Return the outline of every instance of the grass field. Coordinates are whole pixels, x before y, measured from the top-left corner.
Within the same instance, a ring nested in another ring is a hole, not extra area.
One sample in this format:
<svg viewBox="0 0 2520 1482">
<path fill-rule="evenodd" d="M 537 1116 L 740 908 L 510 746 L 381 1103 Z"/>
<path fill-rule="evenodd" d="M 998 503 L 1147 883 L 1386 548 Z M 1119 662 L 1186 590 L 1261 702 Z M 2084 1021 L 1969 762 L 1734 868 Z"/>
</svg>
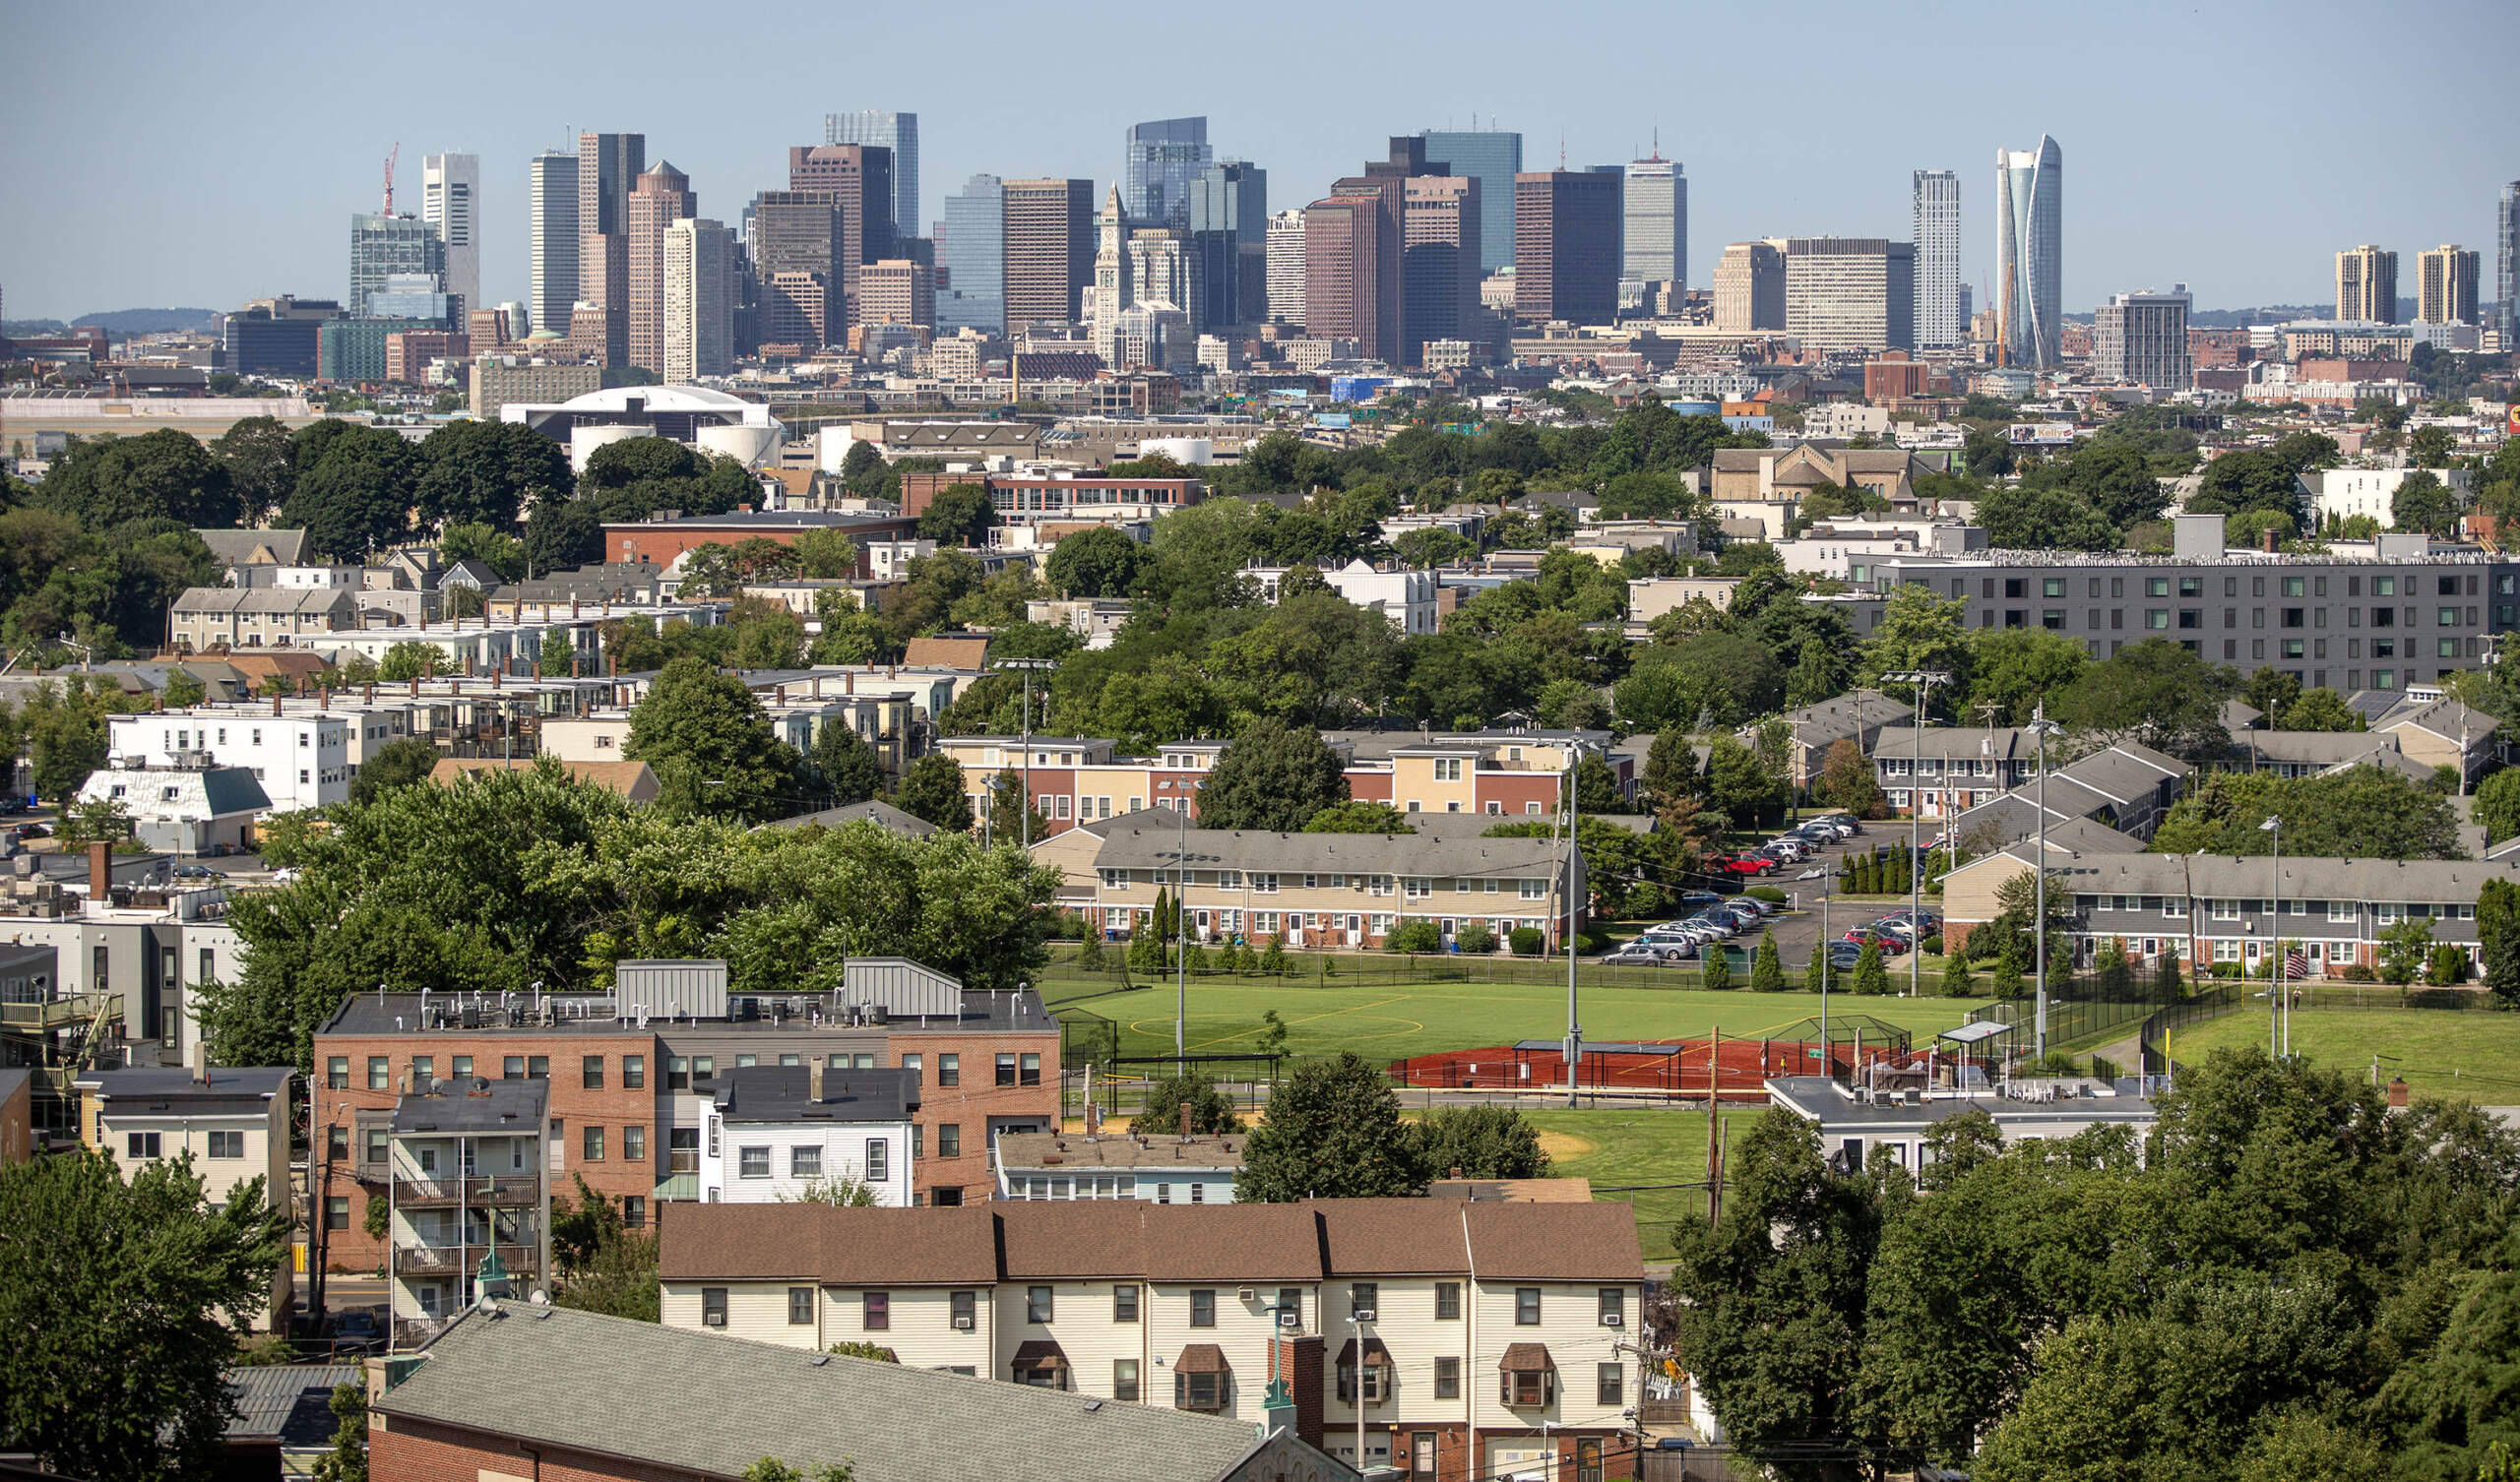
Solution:
<svg viewBox="0 0 2520 1482">
<path fill-rule="evenodd" d="M 1225 977 L 1190 984 L 1184 1046 L 1192 1054 L 1250 1053 L 1262 1031 L 1262 1014 L 1274 1008 L 1288 1027 L 1288 1053 L 1303 1057 L 1352 1050 L 1379 1062 L 1442 1051 L 1564 1036 L 1565 984 L 1494 982 L 1326 983 Z M 1578 1006 L 1588 1041 L 1697 1038 L 1720 1026 L 1727 1036 L 1756 1037 L 1781 1031 L 1820 1012 L 1818 996 L 1800 993 L 1761 994 L 1655 988 L 1586 988 Z M 1174 996 L 1171 986 L 1113 992 L 1103 983 L 1062 983 L 1053 975 L 1043 987 L 1051 1009 L 1080 1009 L 1117 1022 L 1122 1056 L 1159 1055 L 1172 1051 Z M 1831 994 L 1831 1013 L 1868 1015 L 1906 1027 L 1921 1039 L 1960 1023 L 1970 1002 Z"/>
<path fill-rule="evenodd" d="M 1672 1258 L 1671 1228 L 1681 1217 L 1704 1219 L 1707 1199 L 1703 1189 L 1663 1189 L 1606 1192 L 1615 1186 L 1704 1182 L 1709 1120 L 1701 1111 L 1613 1109 L 1573 1111 L 1525 1111 L 1524 1116 L 1542 1130 L 1557 1175 L 1591 1179 L 1598 1200 L 1629 1202 L 1634 1205 L 1644 1257 L 1648 1262 L 1667 1262 Z M 1760 1111 L 1728 1109 L 1723 1118 L 1728 1148 L 1736 1147 Z"/>
<path fill-rule="evenodd" d="M 2297 1009 L 2292 1019 L 2292 1048 L 2323 1067 L 2365 1075 L 2378 1054 L 2381 1081 L 2403 1075 L 2414 1093 L 2492 1104 L 2520 1104 L 2520 1016 L 2478 1011 L 2326 1007 L 2314 1010 Z M 2213 1047 L 2266 1047 L 2270 1033 L 2266 1005 L 2260 1004 L 2174 1033 L 2169 1049 L 2174 1058 L 2194 1065 Z"/>
</svg>

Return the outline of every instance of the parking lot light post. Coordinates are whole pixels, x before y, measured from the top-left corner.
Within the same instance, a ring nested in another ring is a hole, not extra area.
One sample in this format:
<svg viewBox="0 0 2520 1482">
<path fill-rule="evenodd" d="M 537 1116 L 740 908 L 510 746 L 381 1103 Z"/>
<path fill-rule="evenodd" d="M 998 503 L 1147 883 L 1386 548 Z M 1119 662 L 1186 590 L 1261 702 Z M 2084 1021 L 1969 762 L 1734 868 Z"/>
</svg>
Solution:
<svg viewBox="0 0 2520 1482">
<path fill-rule="evenodd" d="M 1882 676 L 1886 681 L 1911 685 L 1915 696 L 1915 723 L 1911 785 L 1911 911 L 1910 922 L 1912 938 L 1910 998 L 1918 997 L 1921 989 L 1921 872 L 1918 856 L 1919 831 L 1924 797 L 1922 769 L 1925 699 L 1932 685 L 1952 683 L 1953 675 L 1948 671 L 1929 669 L 1894 671 Z"/>
</svg>

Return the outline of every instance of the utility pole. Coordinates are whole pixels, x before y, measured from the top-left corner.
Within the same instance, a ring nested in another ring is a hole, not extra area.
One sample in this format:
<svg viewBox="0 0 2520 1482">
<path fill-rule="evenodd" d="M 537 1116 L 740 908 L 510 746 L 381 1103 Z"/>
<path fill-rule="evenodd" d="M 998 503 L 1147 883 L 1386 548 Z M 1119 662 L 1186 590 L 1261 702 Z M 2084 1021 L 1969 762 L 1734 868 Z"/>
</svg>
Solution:
<svg viewBox="0 0 2520 1482">
<path fill-rule="evenodd" d="M 1030 844 L 1029 822 L 1032 809 L 1030 779 L 1032 729 L 1030 707 L 1033 673 L 1038 670 L 1055 669 L 1055 661 L 1038 658 L 1008 658 L 996 662 L 993 667 L 1002 670 L 1018 670 L 1024 674 L 1024 693 L 1022 712 L 1022 759 L 1020 764 L 1023 792 L 1023 805 L 1019 820 L 1020 843 L 1028 853 Z"/>
<path fill-rule="evenodd" d="M 1578 1071 L 1582 1040 L 1578 1009 L 1577 949 L 1577 908 L 1583 893 L 1578 886 L 1580 847 L 1576 838 L 1579 814 L 1578 781 L 1586 743 L 1580 737 L 1569 742 L 1566 777 L 1566 840 L 1565 861 L 1567 982 L 1567 1030 L 1565 1044 L 1567 1108 L 1574 1109 L 1578 1106 Z"/>
<path fill-rule="evenodd" d="M 1921 871 L 1919 858 L 1919 828 L 1924 801 L 1922 768 L 1925 700 L 1932 685 L 1951 683 L 1953 675 L 1945 670 L 1916 669 L 1884 674 L 1884 680 L 1912 685 L 1915 697 L 1915 723 L 1911 785 L 1911 911 L 1909 922 L 1914 940 L 1911 947 L 1911 999 L 1921 995 L 1921 963 L 1922 933 L 1921 927 Z"/>
<path fill-rule="evenodd" d="M 2280 815 L 2272 815 L 2259 827 L 2272 834 L 2268 932 L 2269 950 L 2274 955 L 2270 976 L 2270 1058 L 2280 1058 L 2289 1051 L 2288 1013 L 2284 1000 L 2287 974 L 2280 937 L 2280 834 L 2282 820 Z"/>
<path fill-rule="evenodd" d="M 2048 1051 L 2048 933 L 2045 913 L 2048 811 L 2044 800 L 2048 775 L 2045 755 L 2048 738 L 2063 729 L 2044 717 L 2044 704 L 2037 711 L 2030 727 L 2037 741 L 2039 773 L 2038 800 L 2038 841 L 2034 869 L 2035 891 L 2034 929 L 2036 936 L 2035 958 L 2035 1057 L 2043 1063 Z"/>
</svg>

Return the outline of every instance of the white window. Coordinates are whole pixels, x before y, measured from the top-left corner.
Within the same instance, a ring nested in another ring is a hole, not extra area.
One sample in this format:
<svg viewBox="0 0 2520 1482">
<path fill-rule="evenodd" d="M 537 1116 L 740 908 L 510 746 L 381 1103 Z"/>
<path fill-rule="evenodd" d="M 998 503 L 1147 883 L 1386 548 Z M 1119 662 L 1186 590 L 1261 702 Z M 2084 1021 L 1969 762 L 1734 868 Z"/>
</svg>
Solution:
<svg viewBox="0 0 2520 1482">
<path fill-rule="evenodd" d="M 2351 941 L 2332 941 L 2327 944 L 2328 960 L 2335 962 L 2351 962 L 2357 959 L 2358 954 L 2357 944 Z"/>
<path fill-rule="evenodd" d="M 2328 905 L 2327 920 L 2332 923 L 2349 923 L 2357 920 L 2359 913 L 2358 903 L 2350 900 L 2329 900 Z"/>
<path fill-rule="evenodd" d="M 1103 889 L 1116 892 L 1124 892 L 1130 889 L 1130 870 L 1119 868 L 1106 868 L 1101 871 Z"/>
<path fill-rule="evenodd" d="M 1904 787 L 1892 787 L 1890 791 L 1890 806 L 1894 808 L 1904 808 L 1908 806 L 1908 790 Z M 1537 814 L 1540 810 L 1540 804 L 1534 803 L 1531 810 Z"/>
<path fill-rule="evenodd" d="M 1478 891 L 1478 882 L 1470 878 L 1458 878 L 1455 882 L 1455 890 L 1457 894 L 1472 894 Z"/>
<path fill-rule="evenodd" d="M 2213 959 L 2217 961 L 2236 961 L 2241 959 L 2243 943 L 2237 939 L 2214 939 L 2213 944 Z M 2254 942 L 2249 944 L 2253 948 Z"/>
<path fill-rule="evenodd" d="M 1434 779 L 1438 781 L 1457 782 L 1462 779 L 1462 763 L 1460 759 L 1437 759 L 1434 763 Z"/>
<path fill-rule="evenodd" d="M 1526 814 L 1536 816 L 1543 814 L 1543 804 L 1537 800 L 1526 803 Z"/>
<path fill-rule="evenodd" d="M 1240 889 L 1241 883 L 1239 871 L 1222 870 L 1217 872 L 1217 887 L 1222 890 L 1229 890 Z"/>
<path fill-rule="evenodd" d="M 2163 899 L 2162 913 L 2165 918 L 2184 918 L 2187 914 L 2187 899 L 2182 895 L 2165 895 Z"/>
<path fill-rule="evenodd" d="M 1538 900 L 1545 898 L 1547 891 L 1547 881 L 1544 878 L 1523 878 L 1518 881 L 1520 898 L 1527 900 Z"/>
<path fill-rule="evenodd" d="M 1253 929 L 1256 935 L 1271 936 L 1278 934 L 1280 922 L 1279 913 L 1272 911 L 1254 911 L 1253 916 Z"/>
<path fill-rule="evenodd" d="M 1368 893 L 1374 895 L 1388 895 L 1394 893 L 1393 877 L 1385 875 L 1369 876 Z"/>
<path fill-rule="evenodd" d="M 2237 899 L 2217 898 L 2212 901 L 2212 919 L 2219 921 L 2237 920 L 2240 916 L 2240 903 Z"/>
<path fill-rule="evenodd" d="M 1404 895 L 1409 899 L 1421 899 L 1431 895 L 1430 881 L 1423 877 L 1404 877 Z"/>
<path fill-rule="evenodd" d="M 2375 902 L 2375 919 L 2378 925 L 2385 926 L 2395 924 L 2401 919 L 2405 909 L 2402 902 Z"/>
<path fill-rule="evenodd" d="M 1394 924 L 1394 916 L 1389 913 L 1375 913 L 1370 916 L 1370 933 L 1376 936 L 1388 935 Z"/>
<path fill-rule="evenodd" d="M 1254 873 L 1250 878 L 1252 891 L 1256 894 L 1277 894 L 1279 890 L 1279 876 L 1274 873 Z"/>
</svg>

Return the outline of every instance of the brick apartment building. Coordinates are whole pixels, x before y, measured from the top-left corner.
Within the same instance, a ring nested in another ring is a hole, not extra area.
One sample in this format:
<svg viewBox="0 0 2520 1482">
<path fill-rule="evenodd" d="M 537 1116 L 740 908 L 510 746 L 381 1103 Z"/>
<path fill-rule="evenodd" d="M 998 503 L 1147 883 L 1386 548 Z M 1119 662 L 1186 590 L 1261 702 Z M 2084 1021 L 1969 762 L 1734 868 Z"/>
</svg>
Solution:
<svg viewBox="0 0 2520 1482">
<path fill-rule="evenodd" d="M 1002 523 L 1012 525 L 1066 522 L 1090 524 L 1149 520 L 1201 501 L 1206 485 L 1197 478 L 1115 478 L 1089 471 L 1040 475 L 1015 475 L 945 471 L 909 471 L 902 476 L 902 513 L 909 520 L 922 515 L 939 492 L 959 485 L 977 484 L 986 490 Z"/>
<path fill-rule="evenodd" d="M 358 1269 L 377 1264 L 382 1248 L 362 1230 L 366 1197 L 383 1191 L 389 1122 L 398 1095 L 426 1077 L 547 1080 L 554 1190 L 573 1195 L 577 1177 L 621 1204 L 631 1224 L 647 1224 L 662 1202 L 698 1200 L 702 1135 L 722 1072 L 748 1065 L 796 1065 L 823 1070 L 905 1069 L 918 1073 L 922 1092 L 911 1145 L 914 1202 L 949 1204 L 987 1199 L 994 1182 L 987 1150 L 996 1132 L 1054 1130 L 1059 1112 L 1059 1025 L 1034 993 L 967 991 L 954 979 L 898 959 L 850 958 L 838 993 L 728 994 L 722 962 L 618 963 L 619 992 L 542 995 L 355 994 L 315 1034 L 311 1121 L 323 1259 L 329 1267 Z M 656 988 L 658 978 L 699 987 Z"/>
<path fill-rule="evenodd" d="M 606 561 L 627 564 L 646 562 L 663 568 L 685 553 L 707 543 L 733 545 L 758 536 L 789 545 L 805 529 L 836 529 L 854 539 L 861 551 L 859 576 L 869 575 L 862 552 L 868 542 L 907 539 L 915 536 L 915 512 L 897 518 L 824 512 L 740 510 L 720 515 L 658 519 L 603 526 Z"/>
</svg>

